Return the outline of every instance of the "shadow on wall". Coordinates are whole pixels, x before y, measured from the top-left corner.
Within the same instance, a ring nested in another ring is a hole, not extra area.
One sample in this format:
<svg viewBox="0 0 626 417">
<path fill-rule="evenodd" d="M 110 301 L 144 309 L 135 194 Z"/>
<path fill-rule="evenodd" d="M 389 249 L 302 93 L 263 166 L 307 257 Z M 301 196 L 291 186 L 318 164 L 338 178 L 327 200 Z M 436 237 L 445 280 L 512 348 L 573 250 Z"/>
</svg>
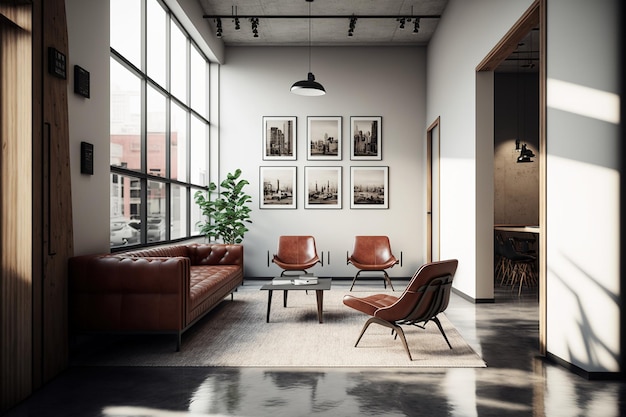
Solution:
<svg viewBox="0 0 626 417">
<path fill-rule="evenodd" d="M 562 254 L 562 260 L 569 262 L 567 267 L 576 270 L 578 274 L 571 274 L 571 278 L 568 282 L 563 275 L 558 273 L 553 268 L 549 268 L 549 276 L 554 276 L 569 294 L 563 294 L 559 297 L 565 302 L 569 301 L 576 304 L 578 317 L 577 319 L 579 331 L 579 335 L 568 335 L 568 341 L 577 338 L 584 346 L 584 351 L 575 350 L 568 344 L 568 352 L 569 358 L 562 358 L 577 366 L 581 366 L 586 370 L 593 371 L 605 368 L 607 360 L 601 361 L 608 355 L 616 364 L 620 364 L 620 357 L 617 351 L 607 344 L 600 334 L 595 330 L 611 321 L 598 321 L 598 317 L 590 317 L 587 311 L 591 308 L 605 312 L 615 309 L 620 309 L 620 301 L 619 296 L 604 286 L 578 264 L 568 257 Z M 582 294 L 584 294 L 587 303 L 582 302 Z M 586 282 L 582 282 L 579 278 L 586 278 Z M 567 315 L 573 316 L 574 312 Z M 566 307 L 566 303 L 560 305 Z M 614 322 L 619 319 L 615 317 Z M 595 295 L 596 300 L 592 299 Z M 576 282 L 572 282 L 575 278 Z"/>
</svg>

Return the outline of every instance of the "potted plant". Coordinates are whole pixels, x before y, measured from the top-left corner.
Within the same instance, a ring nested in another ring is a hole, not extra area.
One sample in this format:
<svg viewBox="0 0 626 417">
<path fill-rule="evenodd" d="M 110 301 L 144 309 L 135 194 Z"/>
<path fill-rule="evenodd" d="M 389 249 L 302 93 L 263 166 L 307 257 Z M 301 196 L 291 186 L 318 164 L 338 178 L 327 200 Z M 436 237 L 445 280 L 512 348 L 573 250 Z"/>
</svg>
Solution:
<svg viewBox="0 0 626 417">
<path fill-rule="evenodd" d="M 244 235 L 248 230 L 244 223 L 252 223 L 250 216 L 251 209 L 247 206 L 252 200 L 250 196 L 244 193 L 243 188 L 250 182 L 240 178 L 242 171 L 238 169 L 233 173 L 228 173 L 227 178 L 221 182 L 217 199 L 211 199 L 211 193 L 217 193 L 217 185 L 211 182 L 205 191 L 200 190 L 195 193 L 194 198 L 206 220 L 196 223 L 201 227 L 200 231 L 208 238 L 221 239 L 226 244 L 238 244 L 242 242 Z"/>
</svg>

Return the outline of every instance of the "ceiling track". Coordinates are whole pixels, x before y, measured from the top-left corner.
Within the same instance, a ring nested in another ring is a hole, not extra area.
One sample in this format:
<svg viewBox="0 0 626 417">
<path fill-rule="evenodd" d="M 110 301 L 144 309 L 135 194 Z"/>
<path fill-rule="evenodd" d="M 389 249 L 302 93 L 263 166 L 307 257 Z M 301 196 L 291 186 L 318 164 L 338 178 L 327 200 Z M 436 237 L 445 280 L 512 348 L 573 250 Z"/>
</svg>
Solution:
<svg viewBox="0 0 626 417">
<path fill-rule="evenodd" d="M 209 19 L 233 19 L 237 18 L 242 19 L 250 19 L 254 18 L 263 19 L 351 19 L 353 18 L 362 19 L 437 19 L 441 18 L 441 15 L 410 15 L 406 14 L 384 15 L 357 15 L 355 14 L 349 15 L 271 15 L 211 15 L 205 14 L 202 18 Z"/>
</svg>

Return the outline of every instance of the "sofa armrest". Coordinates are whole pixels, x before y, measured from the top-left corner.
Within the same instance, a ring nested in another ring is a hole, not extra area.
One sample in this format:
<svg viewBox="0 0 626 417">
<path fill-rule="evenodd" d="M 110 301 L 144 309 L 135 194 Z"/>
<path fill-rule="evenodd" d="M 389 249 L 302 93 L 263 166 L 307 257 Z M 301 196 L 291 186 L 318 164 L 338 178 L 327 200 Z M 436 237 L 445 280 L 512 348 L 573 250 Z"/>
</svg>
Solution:
<svg viewBox="0 0 626 417">
<path fill-rule="evenodd" d="M 150 258 L 131 258 L 101 255 L 88 255 L 70 258 L 69 265 L 70 319 L 74 329 L 92 331 L 125 331 L 129 330 L 150 331 L 178 331 L 184 327 L 184 315 L 190 278 L 190 262 L 188 258 L 182 257 Z"/>
</svg>

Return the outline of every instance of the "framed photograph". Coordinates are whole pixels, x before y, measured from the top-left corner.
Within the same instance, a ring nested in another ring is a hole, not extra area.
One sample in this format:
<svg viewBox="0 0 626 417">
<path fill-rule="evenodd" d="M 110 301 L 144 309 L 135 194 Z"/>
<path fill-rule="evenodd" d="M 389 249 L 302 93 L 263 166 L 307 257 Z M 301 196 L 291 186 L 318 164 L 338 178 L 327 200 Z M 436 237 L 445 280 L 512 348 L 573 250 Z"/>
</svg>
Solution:
<svg viewBox="0 0 626 417">
<path fill-rule="evenodd" d="M 307 160 L 342 160 L 342 120 L 341 116 L 330 117 L 314 116 L 309 116 L 307 120 L 308 121 Z"/>
<path fill-rule="evenodd" d="M 342 166 L 333 167 L 307 166 L 305 169 L 305 208 L 318 209 L 342 209 Z"/>
<path fill-rule="evenodd" d="M 351 160 L 382 160 L 382 144 L 381 140 L 382 124 L 382 117 L 378 116 L 373 116 L 369 117 L 351 117 L 351 133 L 352 137 L 351 144 Z"/>
<path fill-rule="evenodd" d="M 285 116 L 275 117 L 263 116 L 263 160 L 296 160 L 297 156 L 296 150 L 297 146 L 296 135 L 296 116 Z"/>
<path fill-rule="evenodd" d="M 259 175 L 260 193 L 260 209 L 268 208 L 275 209 L 296 209 L 296 167 L 273 167 L 261 166 Z"/>
<path fill-rule="evenodd" d="M 389 204 L 389 192 L 388 167 L 351 167 L 350 184 L 352 192 L 351 199 L 350 208 L 357 209 L 365 208 L 378 209 L 388 209 Z"/>
</svg>

